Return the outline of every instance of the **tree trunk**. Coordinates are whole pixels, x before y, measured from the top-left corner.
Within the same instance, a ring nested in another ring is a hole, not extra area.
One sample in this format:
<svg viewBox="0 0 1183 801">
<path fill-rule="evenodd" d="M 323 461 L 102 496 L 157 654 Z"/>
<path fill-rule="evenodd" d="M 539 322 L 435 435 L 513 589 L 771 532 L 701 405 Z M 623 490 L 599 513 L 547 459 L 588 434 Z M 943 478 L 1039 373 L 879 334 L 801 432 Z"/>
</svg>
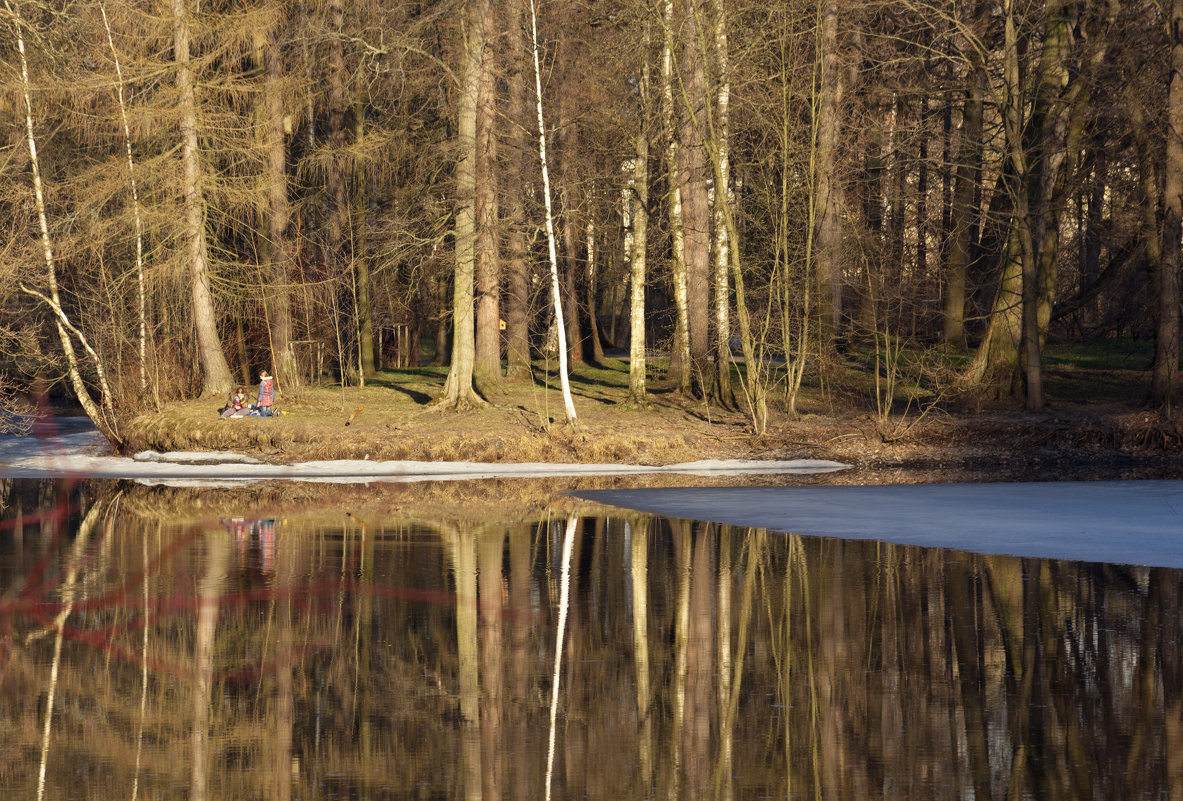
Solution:
<svg viewBox="0 0 1183 801">
<path fill-rule="evenodd" d="M 493 68 L 494 58 L 493 37 L 486 34 L 476 112 L 476 151 L 475 216 L 476 220 L 475 265 L 476 322 L 473 379 L 478 390 L 487 397 L 501 385 L 500 333 L 500 259 L 497 229 L 498 208 L 497 193 L 495 119 L 497 114 Z M 497 8 L 491 3 L 486 3 L 485 30 L 490 33 L 497 33 Z"/>
<path fill-rule="evenodd" d="M 563 272 L 563 302 L 566 308 L 565 322 L 569 357 L 573 363 L 581 364 L 585 361 L 579 311 L 578 294 L 576 290 L 577 260 L 577 219 L 574 208 L 579 204 L 571 197 L 576 192 L 566 185 L 559 191 L 564 261 L 565 268 Z M 560 162 L 570 158 L 573 143 L 569 142 L 560 151 Z M 571 176 L 572 170 L 563 170 L 564 175 Z"/>
<path fill-rule="evenodd" d="M 1177 392 L 1178 377 L 1180 313 L 1179 267 L 1181 226 L 1183 222 L 1183 142 L 1180 138 L 1183 133 L 1183 0 L 1173 0 L 1170 11 L 1171 65 L 1168 92 L 1168 116 L 1163 201 L 1164 206 L 1162 260 L 1155 287 L 1157 298 L 1156 344 L 1151 393 L 1151 400 L 1169 409 Z"/>
<path fill-rule="evenodd" d="M 1020 247 L 1021 271 L 1021 356 L 1024 369 L 1026 408 L 1034 411 L 1043 407 L 1041 362 L 1037 302 L 1037 266 L 1029 204 L 1029 168 L 1023 134 L 1023 100 L 1020 84 L 1017 32 L 1015 22 L 1013 0 L 1005 0 L 1004 124 L 1008 155 L 1016 175 L 1015 208 L 1015 227 Z"/>
<path fill-rule="evenodd" d="M 700 25 L 705 13 L 700 0 L 683 0 L 685 4 L 680 22 L 684 31 L 679 54 L 680 86 L 687 109 L 682 121 L 679 151 L 679 177 L 682 203 L 688 314 L 689 346 L 691 362 L 691 386 L 701 398 L 714 395 L 714 374 L 709 363 L 711 344 L 709 338 L 711 271 L 711 216 L 707 183 L 709 168 L 704 140 L 708 100 L 704 66 L 699 52 L 705 33 Z"/>
<path fill-rule="evenodd" d="M 843 290 L 841 253 L 844 194 L 839 175 L 837 157 L 840 132 L 840 116 L 844 87 L 838 52 L 838 26 L 839 0 L 824 0 L 822 8 L 821 45 L 821 77 L 817 141 L 817 189 L 819 213 L 816 222 L 816 263 L 822 291 L 823 342 L 833 346 L 842 333 L 843 307 Z"/>
<path fill-rule="evenodd" d="M 288 194 L 283 100 L 281 86 L 283 75 L 282 49 L 279 37 L 280 22 L 278 16 L 268 27 L 266 35 L 264 98 L 266 150 L 266 177 L 268 192 L 268 237 L 271 267 L 267 292 L 270 302 L 272 365 L 278 384 L 282 387 L 292 386 L 299 380 L 292 343 L 292 325 L 290 291 L 292 280 L 292 243 L 288 235 L 290 212 Z"/>
<path fill-rule="evenodd" d="M 714 245 L 715 340 L 716 395 L 720 404 L 726 408 L 735 408 L 735 399 L 731 376 L 730 294 L 728 275 L 730 264 L 730 242 L 725 205 L 735 206 L 730 176 L 730 71 L 726 13 L 722 0 L 715 0 L 713 45 L 718 72 L 718 85 L 716 93 L 716 116 L 713 128 L 716 165 L 714 171 L 720 180 L 716 182 L 713 207 Z"/>
<path fill-rule="evenodd" d="M 665 155 L 669 201 L 669 221 L 671 241 L 671 278 L 676 311 L 676 318 L 672 352 L 670 357 L 668 377 L 678 392 L 689 392 L 691 385 L 691 374 L 685 246 L 678 138 L 675 133 L 673 93 L 673 0 L 664 0 L 662 7 L 664 38 L 662 62 L 662 116 L 666 142 Z"/>
<path fill-rule="evenodd" d="M 506 321 L 507 378 L 521 379 L 529 377 L 531 369 L 529 334 L 529 268 L 525 200 L 528 186 L 527 169 L 531 156 L 528 136 L 526 54 L 527 44 L 522 33 L 525 1 L 512 0 L 509 11 L 507 48 L 509 52 L 507 82 L 507 117 L 509 133 L 509 153 L 506 160 L 508 176 L 504 189 L 508 204 L 505 221 L 507 229 L 506 258 L 506 291 L 504 316 Z"/>
<path fill-rule="evenodd" d="M 630 359 L 628 404 L 643 405 L 647 404 L 645 329 L 645 294 L 647 258 L 649 182 L 648 175 L 649 141 L 648 112 L 650 69 L 648 57 L 650 31 L 647 23 L 642 37 L 643 61 L 640 89 L 639 129 L 635 136 L 634 149 L 632 213 L 632 251 L 630 255 Z"/>
<path fill-rule="evenodd" d="M 456 168 L 456 205 L 454 230 L 455 264 L 453 287 L 453 338 L 450 370 L 438 404 L 453 408 L 482 407 L 488 404 L 474 391 L 473 380 L 475 354 L 473 294 L 475 251 L 475 207 L 476 199 L 475 170 L 477 158 L 476 121 L 483 61 L 485 37 L 484 23 L 488 15 L 489 0 L 469 0 L 467 11 L 467 27 L 462 56 L 461 83 L 458 113 L 458 154 Z"/>
<path fill-rule="evenodd" d="M 589 205 L 588 214 L 586 244 L 587 259 L 586 266 L 586 304 L 588 312 L 588 337 L 590 348 L 590 357 L 593 363 L 602 364 L 604 356 L 601 344 L 597 316 L 598 267 L 597 260 L 598 252 L 596 244 L 596 231 L 594 219 L 594 209 Z"/>
<path fill-rule="evenodd" d="M 567 424 L 573 428 L 578 428 L 578 421 L 570 390 L 567 359 L 567 348 L 558 272 L 558 262 L 547 151 L 541 76 L 541 57 L 537 31 L 537 20 L 534 0 L 530 0 L 531 28 L 531 46 L 535 92 L 535 106 L 538 136 L 538 147 L 543 189 L 545 219 L 550 267 L 552 302 L 555 328 L 557 332 L 559 357 L 559 373 Z"/>
<path fill-rule="evenodd" d="M 374 347 L 375 334 L 374 329 L 368 247 L 368 205 L 367 182 L 363 163 L 358 163 L 354 170 L 355 187 L 354 198 L 354 224 L 355 240 L 353 248 L 353 263 L 356 286 L 358 353 L 362 377 L 374 376 L 377 371 Z M 365 100 L 359 72 L 354 91 L 352 124 L 355 144 L 359 146 L 364 142 Z"/>
<path fill-rule="evenodd" d="M 200 362 L 203 374 L 202 395 L 227 395 L 231 387 L 232 379 L 217 331 L 217 322 L 211 291 L 205 223 L 207 212 L 202 187 L 202 171 L 197 133 L 197 104 L 193 71 L 190 61 L 190 42 L 189 11 L 185 0 L 170 0 L 170 8 L 173 18 L 174 58 L 177 68 L 182 147 L 182 190 L 184 201 L 185 233 L 188 249 L 192 309 Z"/>
</svg>

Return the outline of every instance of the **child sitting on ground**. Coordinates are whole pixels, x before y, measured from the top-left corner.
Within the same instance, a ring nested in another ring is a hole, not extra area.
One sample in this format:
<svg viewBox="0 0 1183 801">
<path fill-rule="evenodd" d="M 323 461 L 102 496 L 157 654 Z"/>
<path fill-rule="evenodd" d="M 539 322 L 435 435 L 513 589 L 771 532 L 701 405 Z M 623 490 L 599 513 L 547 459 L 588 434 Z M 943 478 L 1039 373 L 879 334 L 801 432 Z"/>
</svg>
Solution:
<svg viewBox="0 0 1183 801">
<path fill-rule="evenodd" d="M 244 416 L 243 410 L 246 405 L 247 401 L 244 391 L 242 387 L 238 387 L 234 393 L 229 396 L 227 403 L 222 412 L 222 417 L 227 418 L 235 416 Z"/>
</svg>

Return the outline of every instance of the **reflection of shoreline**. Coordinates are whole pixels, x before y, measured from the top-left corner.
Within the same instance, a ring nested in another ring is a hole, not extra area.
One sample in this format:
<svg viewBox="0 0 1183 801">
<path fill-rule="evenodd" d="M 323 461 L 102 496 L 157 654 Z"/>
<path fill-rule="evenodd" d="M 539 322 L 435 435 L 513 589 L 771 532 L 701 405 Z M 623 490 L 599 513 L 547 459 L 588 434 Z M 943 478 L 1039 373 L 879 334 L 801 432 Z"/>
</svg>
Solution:
<svg viewBox="0 0 1183 801">
<path fill-rule="evenodd" d="M 271 574 L 275 568 L 278 544 L 277 537 L 277 522 L 272 518 L 247 519 L 240 517 L 222 520 L 223 524 L 234 536 L 239 565 L 243 567 L 248 566 L 248 552 L 252 543 L 257 543 L 260 554 L 260 569 L 263 574 Z"/>
</svg>

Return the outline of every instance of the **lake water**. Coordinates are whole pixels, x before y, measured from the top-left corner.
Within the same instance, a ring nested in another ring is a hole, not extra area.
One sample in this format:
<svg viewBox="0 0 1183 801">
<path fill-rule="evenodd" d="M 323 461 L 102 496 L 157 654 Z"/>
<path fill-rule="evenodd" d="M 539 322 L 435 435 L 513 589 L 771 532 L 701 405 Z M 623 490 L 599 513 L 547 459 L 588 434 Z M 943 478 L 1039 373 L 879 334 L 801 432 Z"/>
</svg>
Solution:
<svg viewBox="0 0 1183 801">
<path fill-rule="evenodd" d="M 0 489 L 0 797 L 27 799 L 880 799 L 1171 799 L 1183 793 L 1183 587 L 1178 569 L 995 555 L 856 539 L 822 538 L 621 510 L 494 483 L 437 488 L 427 505 L 408 487 L 188 490 L 109 482 L 5 481 Z"/>
</svg>

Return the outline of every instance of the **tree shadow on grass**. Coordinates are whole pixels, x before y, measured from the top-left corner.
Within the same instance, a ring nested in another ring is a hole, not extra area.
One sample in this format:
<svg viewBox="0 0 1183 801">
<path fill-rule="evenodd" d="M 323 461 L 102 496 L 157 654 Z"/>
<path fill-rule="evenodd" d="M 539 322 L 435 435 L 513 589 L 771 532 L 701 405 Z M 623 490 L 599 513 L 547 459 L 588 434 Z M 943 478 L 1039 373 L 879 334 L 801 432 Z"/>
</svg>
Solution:
<svg viewBox="0 0 1183 801">
<path fill-rule="evenodd" d="M 379 387 L 400 392 L 408 396 L 412 401 L 418 405 L 424 406 L 430 403 L 434 399 L 431 394 L 411 388 L 402 383 L 395 381 L 394 378 L 384 375 L 380 375 L 376 377 L 367 379 L 367 384 L 374 387 Z"/>
</svg>

